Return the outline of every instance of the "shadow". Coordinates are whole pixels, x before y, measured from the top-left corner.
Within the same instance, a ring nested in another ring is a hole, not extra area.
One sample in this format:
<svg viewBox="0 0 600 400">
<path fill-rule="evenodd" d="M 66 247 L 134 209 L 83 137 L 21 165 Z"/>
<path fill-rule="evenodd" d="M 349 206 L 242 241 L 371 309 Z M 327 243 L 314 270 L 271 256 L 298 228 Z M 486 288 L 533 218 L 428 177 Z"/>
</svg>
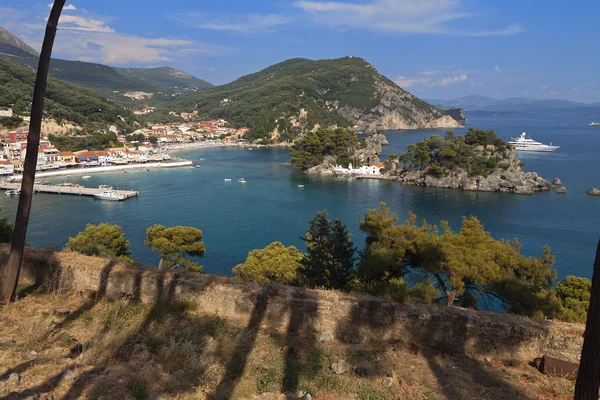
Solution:
<svg viewBox="0 0 600 400">
<path fill-rule="evenodd" d="M 40 361 L 36 359 L 33 360 L 30 360 L 22 363 L 14 367 L 8 369 L 5 373 L 1 374 L 0 375 L 0 381 L 6 380 L 12 373 L 16 373 L 20 374 L 25 371 L 27 370 L 38 362 Z"/>
<path fill-rule="evenodd" d="M 350 315 L 346 321 L 339 325 L 336 335 L 349 349 L 356 348 L 364 349 L 373 348 L 379 351 L 377 364 L 371 372 L 382 378 L 396 372 L 379 367 L 388 364 L 394 365 L 386 359 L 385 351 L 400 345 L 415 361 L 424 360 L 437 381 L 439 389 L 430 393 L 433 399 L 437 394 L 449 399 L 515 399 L 532 400 L 534 399 L 494 372 L 488 365 L 473 358 L 471 354 L 489 354 L 501 347 L 507 353 L 519 346 L 519 332 L 508 332 L 502 343 L 495 343 L 482 336 L 482 331 L 472 326 L 477 323 L 489 323 L 489 321 L 475 321 L 467 315 L 472 311 L 438 309 L 434 306 L 404 305 L 363 297 L 353 304 Z M 404 367 L 412 366 L 407 363 Z"/>
<path fill-rule="evenodd" d="M 68 314 L 64 319 L 64 320 L 55 325 L 54 331 L 60 331 L 79 318 L 86 312 L 90 310 L 101 300 L 106 296 L 107 288 L 109 277 L 116 263 L 114 260 L 109 260 L 107 264 L 103 268 L 100 275 L 100 280 L 98 284 L 98 289 L 94 295 L 89 298 L 76 310 Z"/>
<path fill-rule="evenodd" d="M 299 384 L 301 375 L 306 375 L 311 376 L 317 373 L 320 368 L 320 362 L 313 366 L 310 361 L 315 350 L 316 334 L 314 325 L 318 314 L 318 301 L 307 295 L 307 289 L 294 289 L 289 306 L 290 310 L 290 314 L 288 327 L 286 335 L 286 348 L 284 374 L 282 385 L 282 392 L 286 394 L 288 399 L 297 399 L 296 394 L 299 388 Z"/>
<path fill-rule="evenodd" d="M 237 384 L 243 375 L 249 356 L 253 349 L 256 338 L 266 313 L 268 302 L 268 293 L 269 287 L 266 286 L 258 293 L 254 307 L 248 324 L 243 335 L 240 337 L 232 356 L 226 367 L 225 373 L 223 377 L 212 394 L 206 397 L 210 400 L 229 400 Z"/>
</svg>

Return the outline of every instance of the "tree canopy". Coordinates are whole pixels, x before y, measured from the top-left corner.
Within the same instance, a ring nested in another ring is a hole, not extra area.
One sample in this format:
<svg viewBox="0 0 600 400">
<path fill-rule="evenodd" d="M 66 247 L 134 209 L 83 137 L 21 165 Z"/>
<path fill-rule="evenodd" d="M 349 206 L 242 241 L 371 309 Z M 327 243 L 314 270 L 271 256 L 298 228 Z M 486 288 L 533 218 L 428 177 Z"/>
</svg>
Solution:
<svg viewBox="0 0 600 400">
<path fill-rule="evenodd" d="M 191 271 L 202 272 L 202 266 L 187 257 L 200 257 L 204 255 L 205 251 L 205 246 L 202 240 L 203 235 L 202 231 L 193 227 L 185 226 L 179 226 L 167 228 L 165 226 L 157 224 L 147 229 L 145 245 L 151 248 L 152 250 L 161 254 L 160 269 L 171 269 L 180 267 Z"/>
<path fill-rule="evenodd" d="M 125 238 L 122 228 L 117 225 L 113 225 L 105 223 L 97 225 L 87 224 L 85 229 L 73 238 L 69 238 L 66 249 L 88 255 L 95 255 L 117 259 L 127 262 L 132 262 L 131 255 L 129 250 L 130 244 Z"/>
<path fill-rule="evenodd" d="M 356 249 L 353 244 L 347 227 L 339 220 L 330 221 L 326 210 L 318 213 L 315 219 L 309 221 L 309 228 L 305 237 L 300 238 L 306 243 L 307 251 L 304 257 L 302 257 L 299 272 L 301 282 L 307 287 L 320 287 L 332 289 L 348 290 L 353 276 Z"/>
<path fill-rule="evenodd" d="M 425 221 L 417 225 L 415 215 L 411 213 L 404 224 L 398 226 L 396 216 L 383 203 L 379 210 L 369 210 L 364 219 L 360 221 L 360 228 L 367 234 L 366 243 L 357 271 L 359 278 L 365 285 L 379 288 L 394 279 L 404 278 L 411 271 L 435 283 L 440 293 L 439 300 L 451 305 L 457 302 L 463 306 L 476 307 L 479 300 L 491 297 L 501 300 L 508 311 L 530 315 L 541 313 L 554 316 L 560 308 L 550 289 L 557 275 L 553 267 L 554 258 L 546 246 L 540 258 L 521 256 L 519 241 L 494 240 L 476 217 L 464 217 L 460 231 L 453 232 L 445 221 L 438 226 L 430 225 Z"/>
<path fill-rule="evenodd" d="M 441 176 L 452 170 L 459 168 L 466 171 L 471 175 L 488 176 L 496 167 L 508 167 L 508 163 L 502 163 L 508 156 L 507 152 L 509 145 L 503 140 L 499 138 L 493 130 L 486 131 L 479 129 L 470 128 L 465 136 L 456 136 L 451 132 L 447 132 L 444 138 L 434 135 L 415 144 L 409 144 L 407 152 L 400 155 L 399 160 L 403 165 L 405 170 L 426 170 L 430 175 Z"/>
<path fill-rule="evenodd" d="M 348 129 L 339 128 L 334 130 L 323 129 L 313 132 L 307 132 L 302 139 L 296 141 L 290 151 L 291 157 L 291 164 L 304 170 L 320 164 L 324 161 L 326 157 L 332 157 L 335 162 L 338 158 L 351 159 L 354 155 L 355 151 L 359 148 L 359 140 L 355 133 Z"/>
<path fill-rule="evenodd" d="M 259 283 L 276 283 L 289 285 L 294 284 L 298 281 L 297 273 L 302 255 L 295 246 L 291 246 L 287 247 L 279 242 L 273 242 L 263 249 L 250 251 L 245 262 L 236 266 L 232 270 L 235 277 L 244 281 L 251 281 Z"/>
</svg>

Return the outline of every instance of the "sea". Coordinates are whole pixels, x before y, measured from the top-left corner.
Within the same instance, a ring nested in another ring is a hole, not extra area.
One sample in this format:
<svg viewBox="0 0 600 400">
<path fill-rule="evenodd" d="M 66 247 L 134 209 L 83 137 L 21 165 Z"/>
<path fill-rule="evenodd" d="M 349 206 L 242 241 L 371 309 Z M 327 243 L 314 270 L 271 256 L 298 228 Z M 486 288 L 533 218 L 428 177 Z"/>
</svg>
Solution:
<svg viewBox="0 0 600 400">
<path fill-rule="evenodd" d="M 376 208 L 384 201 L 403 221 L 410 210 L 434 225 L 445 219 L 453 229 L 460 229 L 462 216 L 477 216 L 494 238 L 517 239 L 522 243 L 522 253 L 538 257 L 547 243 L 556 257 L 556 268 L 560 278 L 570 275 L 591 277 L 596 245 L 600 237 L 600 198 L 587 195 L 585 191 L 591 187 L 600 187 L 600 128 L 590 128 L 586 117 L 554 116 L 550 117 L 471 117 L 465 127 L 454 131 L 459 134 L 472 127 L 494 130 L 507 141 L 525 131 L 535 140 L 562 146 L 554 153 L 520 153 L 519 158 L 526 163 L 525 170 L 537 172 L 547 179 L 560 178 L 569 193 L 561 195 L 546 191 L 529 196 L 500 193 L 469 192 L 449 189 L 406 187 L 394 182 L 305 175 L 289 166 L 289 151 L 281 149 L 249 149 L 226 147 L 205 148 L 177 153 L 181 157 L 197 162 L 201 168 L 190 168 L 95 174 L 88 181 L 76 176 L 47 179 L 55 183 L 69 181 L 95 187 L 104 183 L 120 189 L 135 189 L 141 193 L 138 198 L 120 202 L 103 201 L 92 198 L 67 195 L 35 194 L 27 238 L 29 244 L 38 247 L 64 248 L 65 244 L 88 224 L 108 223 L 120 225 L 130 243 L 133 258 L 144 264 L 157 266 L 160 256 L 144 246 L 145 230 L 154 224 L 193 226 L 202 230 L 207 253 L 199 260 L 207 273 L 230 275 L 233 267 L 244 261 L 251 250 L 263 248 L 275 240 L 304 250 L 303 236 L 317 212 L 327 210 L 331 218 L 342 220 L 351 231 L 355 245 L 360 248 L 364 246 L 364 235 L 359 229 L 359 219 L 369 209 Z M 445 130 L 385 131 L 389 142 L 380 158 L 405 151 L 407 146 L 435 134 L 443 135 Z M 0 195 L 0 214 L 14 221 L 18 199 Z M 247 184 L 237 184 L 237 178 L 246 178 Z"/>
</svg>

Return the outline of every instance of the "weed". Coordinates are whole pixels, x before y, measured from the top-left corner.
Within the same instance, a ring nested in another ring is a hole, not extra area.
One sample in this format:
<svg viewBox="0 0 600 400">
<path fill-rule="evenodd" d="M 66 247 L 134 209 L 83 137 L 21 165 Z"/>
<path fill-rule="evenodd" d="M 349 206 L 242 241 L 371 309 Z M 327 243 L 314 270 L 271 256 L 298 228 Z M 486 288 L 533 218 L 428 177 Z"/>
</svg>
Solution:
<svg viewBox="0 0 600 400">
<path fill-rule="evenodd" d="M 68 348 L 72 343 L 76 342 L 76 338 L 70 334 L 68 333 L 63 333 L 60 338 L 59 341 L 59 342 L 62 348 L 63 347 Z"/>
<path fill-rule="evenodd" d="M 128 386 L 128 388 L 132 396 L 137 400 L 145 400 L 147 397 L 147 392 L 145 384 L 133 378 L 130 382 Z"/>
<path fill-rule="evenodd" d="M 270 392 L 274 392 L 279 390 L 281 379 L 281 374 L 274 367 L 266 368 L 260 368 L 259 366 L 258 370 L 259 374 L 256 385 L 258 393 Z"/>
</svg>

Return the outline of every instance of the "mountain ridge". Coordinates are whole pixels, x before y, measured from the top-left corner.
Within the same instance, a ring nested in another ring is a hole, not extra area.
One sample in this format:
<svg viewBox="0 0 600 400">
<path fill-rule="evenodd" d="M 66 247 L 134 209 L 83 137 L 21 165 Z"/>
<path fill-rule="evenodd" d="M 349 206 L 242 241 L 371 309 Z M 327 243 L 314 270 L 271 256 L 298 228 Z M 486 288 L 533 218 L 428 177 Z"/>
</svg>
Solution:
<svg viewBox="0 0 600 400">
<path fill-rule="evenodd" d="M 180 96 L 175 102 L 182 108 L 196 107 L 201 117 L 226 119 L 238 126 L 250 126 L 252 138 L 279 141 L 291 141 L 304 131 L 333 126 L 349 127 L 354 126 L 367 131 L 398 129 L 435 128 L 441 127 L 452 128 L 461 126 L 452 117 L 405 91 L 389 79 L 382 75 L 369 63 L 357 56 L 314 61 L 304 58 L 294 58 L 270 66 L 262 70 L 239 78 L 231 83 L 206 89 L 195 93 Z"/>
</svg>

